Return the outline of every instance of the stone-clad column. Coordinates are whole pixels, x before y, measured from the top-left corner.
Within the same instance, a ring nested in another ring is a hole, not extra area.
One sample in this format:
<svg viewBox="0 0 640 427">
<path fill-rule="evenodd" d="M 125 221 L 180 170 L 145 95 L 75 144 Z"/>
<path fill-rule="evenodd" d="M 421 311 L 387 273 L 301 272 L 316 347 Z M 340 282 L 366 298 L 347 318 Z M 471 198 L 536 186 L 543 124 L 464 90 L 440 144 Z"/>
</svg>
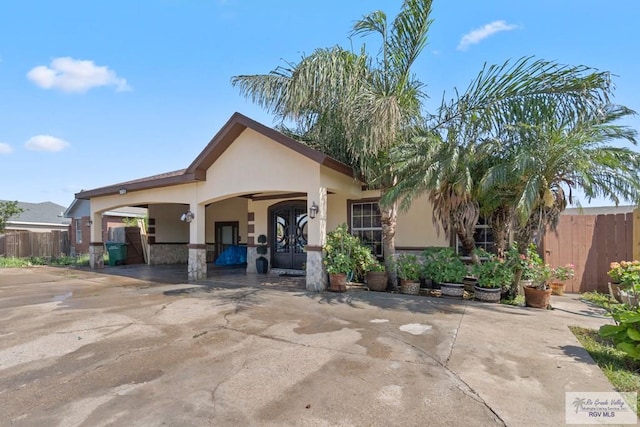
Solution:
<svg viewBox="0 0 640 427">
<path fill-rule="evenodd" d="M 188 247 L 189 251 L 188 266 L 188 280 L 192 281 L 205 280 L 207 276 L 206 253 L 206 244 L 189 244 Z"/>
<path fill-rule="evenodd" d="M 104 267 L 104 242 L 90 242 L 89 247 L 89 256 L 90 268 L 95 269 L 100 269 Z"/>
<path fill-rule="evenodd" d="M 314 192 L 307 193 L 307 205 L 308 211 L 314 204 L 318 207 L 318 211 L 313 219 L 309 217 L 308 222 L 308 244 L 306 247 L 307 260 L 306 258 L 306 290 L 318 292 L 325 290 L 327 286 L 327 277 L 323 260 L 323 256 L 322 247 L 326 241 L 327 207 L 327 189 L 324 187 L 317 187 Z"/>
<path fill-rule="evenodd" d="M 190 223 L 190 243 L 188 246 L 189 251 L 188 262 L 188 280 L 196 281 L 199 280 L 205 280 L 207 276 L 206 254 L 207 246 L 205 243 L 205 230 L 206 214 L 204 205 L 197 203 L 191 203 L 190 210 L 193 214 Z"/>
</svg>

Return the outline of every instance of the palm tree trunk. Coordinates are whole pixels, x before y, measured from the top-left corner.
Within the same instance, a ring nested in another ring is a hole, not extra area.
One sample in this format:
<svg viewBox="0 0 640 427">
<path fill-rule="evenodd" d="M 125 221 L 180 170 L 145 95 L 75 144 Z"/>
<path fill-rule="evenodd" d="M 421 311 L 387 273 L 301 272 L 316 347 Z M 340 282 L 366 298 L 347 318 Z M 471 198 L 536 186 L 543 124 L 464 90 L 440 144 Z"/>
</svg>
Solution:
<svg viewBox="0 0 640 427">
<path fill-rule="evenodd" d="M 489 218 L 489 225 L 492 231 L 497 256 L 504 259 L 509 243 L 509 236 L 511 231 L 513 216 L 511 208 L 503 206 L 501 206 L 494 211 Z"/>
<path fill-rule="evenodd" d="M 398 209 L 397 201 L 389 205 L 380 206 L 382 233 L 384 260 L 385 268 L 387 272 L 389 282 L 394 290 L 397 288 L 397 276 L 395 268 L 395 237 L 397 221 Z"/>
</svg>

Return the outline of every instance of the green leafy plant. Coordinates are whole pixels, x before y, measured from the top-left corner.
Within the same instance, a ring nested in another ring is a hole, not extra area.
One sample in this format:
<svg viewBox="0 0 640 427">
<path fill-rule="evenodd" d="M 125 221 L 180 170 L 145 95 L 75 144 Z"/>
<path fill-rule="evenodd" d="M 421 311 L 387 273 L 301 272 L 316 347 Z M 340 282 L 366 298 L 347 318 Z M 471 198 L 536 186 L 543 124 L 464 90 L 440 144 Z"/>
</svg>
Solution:
<svg viewBox="0 0 640 427">
<path fill-rule="evenodd" d="M 616 324 L 614 325 L 604 325 L 600 327 L 599 332 L 600 336 L 604 338 L 608 338 L 612 339 L 617 348 L 625 353 L 631 358 L 636 361 L 640 361 L 640 309 L 636 308 L 632 309 L 626 306 L 621 306 L 623 307 L 611 309 L 611 314 Z"/>
<path fill-rule="evenodd" d="M 477 251 L 478 256 L 481 260 L 481 262 L 473 266 L 472 270 L 478 281 L 478 286 L 484 288 L 498 288 L 511 286 L 514 279 L 514 267 L 513 262 L 498 257 L 481 249 Z"/>
<path fill-rule="evenodd" d="M 18 206 L 18 201 L 0 201 L 0 233 L 4 232 L 5 227 L 7 222 L 10 218 L 18 215 L 25 211 L 24 209 Z"/>
<path fill-rule="evenodd" d="M 417 256 L 413 254 L 404 253 L 397 256 L 395 263 L 396 263 L 398 278 L 410 281 L 415 281 L 419 280 L 422 270 L 422 265 L 419 261 Z"/>
<path fill-rule="evenodd" d="M 376 268 L 374 264 L 379 264 L 369 247 L 361 243 L 359 238 L 349 233 L 347 225 L 343 223 L 333 231 L 327 233 L 327 241 L 323 247 L 324 253 L 324 263 L 327 272 L 331 274 L 340 273 L 348 273 L 352 272 L 357 278 L 361 278 L 372 268 Z"/>
<path fill-rule="evenodd" d="M 423 263 L 422 276 L 426 279 L 430 279 L 435 281 L 435 277 L 436 277 L 440 268 L 437 258 L 439 252 L 446 248 L 438 247 L 429 247 L 424 249 L 422 255 L 423 259 Z"/>
<path fill-rule="evenodd" d="M 431 273 L 433 280 L 439 283 L 462 283 L 463 279 L 469 273 L 464 263 L 452 248 L 442 248 L 430 254 L 429 262 L 432 268 Z"/>
</svg>

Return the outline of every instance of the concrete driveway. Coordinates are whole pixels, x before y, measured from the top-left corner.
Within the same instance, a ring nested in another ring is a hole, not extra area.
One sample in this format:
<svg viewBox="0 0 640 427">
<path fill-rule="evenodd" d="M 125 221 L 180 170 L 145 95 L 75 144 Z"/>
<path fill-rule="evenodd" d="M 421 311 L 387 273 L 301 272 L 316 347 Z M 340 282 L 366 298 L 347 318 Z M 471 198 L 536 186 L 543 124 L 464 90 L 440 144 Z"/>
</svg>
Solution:
<svg viewBox="0 0 640 427">
<path fill-rule="evenodd" d="M 179 275 L 161 270 L 108 268 L 101 272 L 65 268 L 41 267 L 24 269 L 0 269 L 0 424 L 26 426 L 251 426 L 390 426 L 394 425 L 555 426 L 564 424 L 565 391 L 614 391 L 566 326 L 597 327 L 608 320 L 574 297 L 552 297 L 556 310 L 551 311 L 353 290 L 343 294 L 309 293 L 284 278 L 264 282 L 243 274 L 215 277 L 200 283 L 180 283 Z"/>
</svg>

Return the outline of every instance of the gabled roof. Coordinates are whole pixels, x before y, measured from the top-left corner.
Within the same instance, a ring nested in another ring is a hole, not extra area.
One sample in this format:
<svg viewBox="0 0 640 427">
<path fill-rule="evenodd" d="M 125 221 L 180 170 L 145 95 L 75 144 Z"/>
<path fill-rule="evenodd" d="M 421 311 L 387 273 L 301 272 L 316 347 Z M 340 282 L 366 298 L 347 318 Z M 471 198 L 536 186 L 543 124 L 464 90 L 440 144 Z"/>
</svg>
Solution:
<svg viewBox="0 0 640 427">
<path fill-rule="evenodd" d="M 23 202 L 18 202 L 18 207 L 24 210 L 18 215 L 11 217 L 7 222 L 10 224 L 25 224 L 29 223 L 34 224 L 45 224 L 66 225 L 70 224 L 70 220 L 62 216 L 65 209 L 65 207 L 52 202 L 31 203 Z"/>
<path fill-rule="evenodd" d="M 277 131 L 236 112 L 231 117 L 191 164 L 188 168 L 162 174 L 120 183 L 76 193 L 76 199 L 88 199 L 93 197 L 117 194 L 123 188 L 129 191 L 141 190 L 202 181 L 206 180 L 206 171 L 238 137 L 245 129 L 251 129 L 318 163 L 348 176 L 353 176 L 352 168 Z"/>
</svg>

